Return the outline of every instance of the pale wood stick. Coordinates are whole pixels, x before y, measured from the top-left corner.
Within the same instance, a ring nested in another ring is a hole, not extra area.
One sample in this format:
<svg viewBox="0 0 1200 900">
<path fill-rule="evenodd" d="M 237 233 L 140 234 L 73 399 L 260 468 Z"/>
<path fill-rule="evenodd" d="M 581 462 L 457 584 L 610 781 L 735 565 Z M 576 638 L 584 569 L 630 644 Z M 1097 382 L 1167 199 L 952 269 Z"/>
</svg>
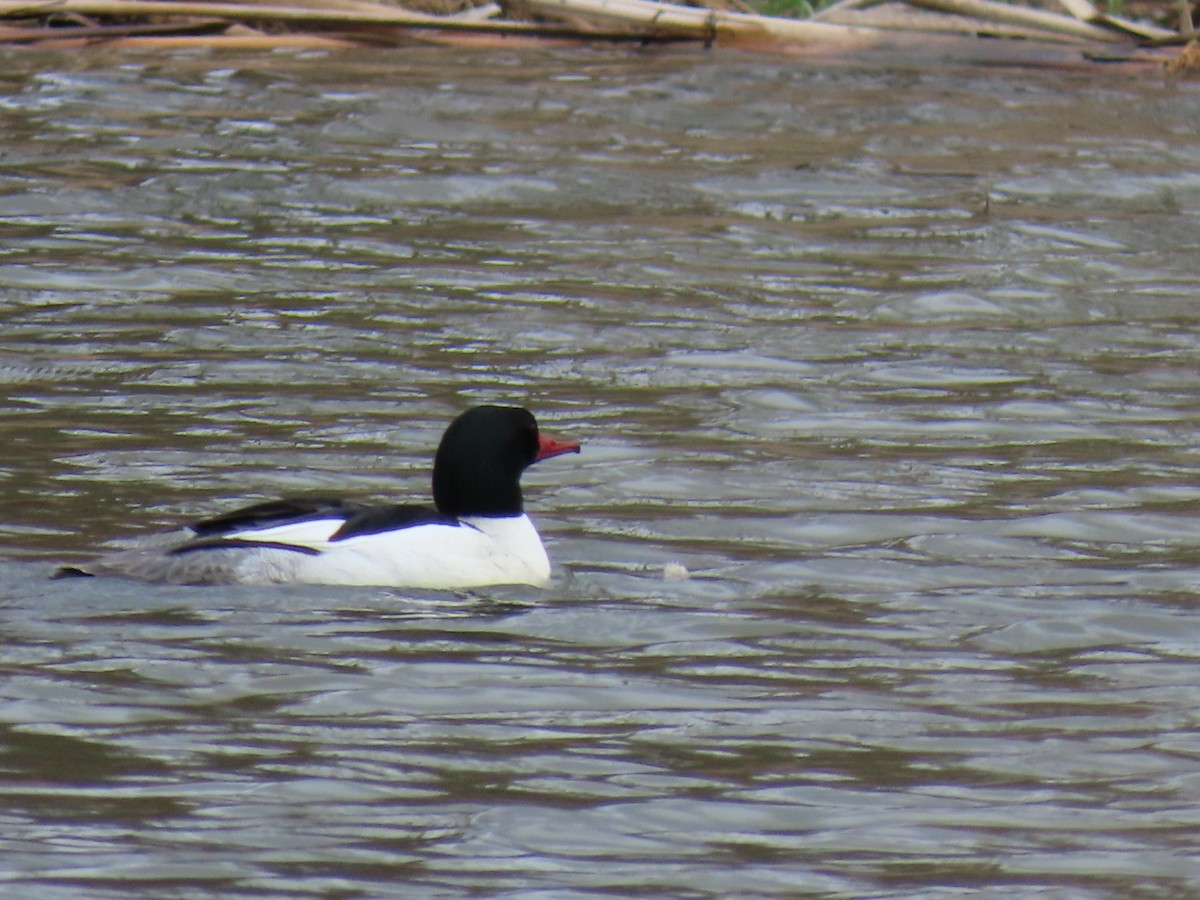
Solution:
<svg viewBox="0 0 1200 900">
<path fill-rule="evenodd" d="M 544 26 L 521 22 L 466 22 L 381 4 L 366 4 L 369 8 L 330 8 L 324 5 L 303 6 L 305 0 L 279 5 L 251 2 L 223 2 L 217 0 L 37 0 L 0 0 L 0 17 L 39 16 L 52 12 L 72 12 L 90 16 L 189 16 L 234 19 L 246 22 L 313 22 L 348 25 L 397 25 L 406 28 L 431 28 L 489 30 L 546 30 Z"/>
<path fill-rule="evenodd" d="M 968 16 L 983 20 L 1039 28 L 1045 31 L 1093 40 L 1110 42 L 1125 40 L 1123 36 L 1108 29 L 1058 14 L 986 0 L 906 0 L 913 5 Z"/>
<path fill-rule="evenodd" d="M 877 29 L 687 7 L 647 0 L 522 0 L 523 7 L 550 16 L 583 17 L 640 26 L 651 31 L 679 33 L 710 41 L 722 37 L 768 38 L 774 41 L 795 45 L 820 44 L 847 46 L 867 46 L 879 39 L 881 33 Z"/>
<path fill-rule="evenodd" d="M 1122 17 L 1106 14 L 1100 14 L 1096 21 L 1108 24 L 1112 27 L 1138 37 L 1153 41 L 1159 41 L 1166 42 L 1174 40 L 1184 40 L 1179 32 L 1149 23 L 1137 22 Z"/>
<path fill-rule="evenodd" d="M 398 7 L 369 0 L 282 0 L 237 0 L 237 5 L 248 5 L 285 6 L 293 8 L 353 11 L 386 15 L 396 11 Z"/>
<path fill-rule="evenodd" d="M 1141 38 L 1159 41 L 1164 41 L 1179 37 L 1179 33 L 1153 24 L 1138 22 L 1118 16 L 1100 12 L 1090 0 L 1057 0 L 1073 17 L 1081 21 L 1105 25 Z"/>
<path fill-rule="evenodd" d="M 312 49 L 342 50 L 347 49 L 361 49 L 363 45 L 357 41 L 302 34 L 282 35 L 231 35 L 184 37 L 120 37 L 104 43 L 104 47 L 119 47 L 133 49 L 152 49 L 224 48 L 250 50 L 295 49 L 303 50 Z M 63 45 L 71 43 L 63 40 Z"/>
<path fill-rule="evenodd" d="M 1090 22 L 1095 20 L 1099 13 L 1095 6 L 1088 0 L 1056 0 L 1071 16 L 1081 21 Z"/>
</svg>

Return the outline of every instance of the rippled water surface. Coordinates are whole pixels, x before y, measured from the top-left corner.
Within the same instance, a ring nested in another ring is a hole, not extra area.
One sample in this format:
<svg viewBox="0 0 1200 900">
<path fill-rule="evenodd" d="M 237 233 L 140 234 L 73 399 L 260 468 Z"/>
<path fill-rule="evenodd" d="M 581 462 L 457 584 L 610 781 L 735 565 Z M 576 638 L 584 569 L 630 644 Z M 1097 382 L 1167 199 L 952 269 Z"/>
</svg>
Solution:
<svg viewBox="0 0 1200 900">
<path fill-rule="evenodd" d="M 491 896 L 1164 897 L 1200 892 L 1200 450 L 1200 135 L 1196 85 L 1100 68 L 1083 73 L 851 68 L 701 51 L 463 52 L 432 48 L 336 55 L 7 54 L 0 69 L 0 420 L 3 424 L 0 592 L 0 893 L 41 897 L 284 896 Z M 109 540 L 278 494 L 341 490 L 365 497 L 424 495 L 431 451 L 450 416 L 477 401 L 521 402 L 585 450 L 530 471 L 526 495 L 557 567 L 551 589 L 500 588 L 459 595 L 384 589 L 159 587 L 104 580 L 49 582 L 51 569 Z M 692 577 L 663 578 L 675 561 Z"/>
</svg>

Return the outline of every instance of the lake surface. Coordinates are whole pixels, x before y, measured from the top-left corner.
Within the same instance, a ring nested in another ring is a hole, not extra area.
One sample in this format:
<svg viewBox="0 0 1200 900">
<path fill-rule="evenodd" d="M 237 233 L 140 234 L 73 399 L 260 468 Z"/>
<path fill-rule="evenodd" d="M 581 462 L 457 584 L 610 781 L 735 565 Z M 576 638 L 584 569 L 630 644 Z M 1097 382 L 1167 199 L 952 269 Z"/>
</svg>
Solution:
<svg viewBox="0 0 1200 900">
<path fill-rule="evenodd" d="M 483 51 L 413 48 L 340 54 L 5 53 L 0 70 L 0 417 L 5 449 L 0 461 L 0 894 L 43 898 L 208 896 L 1165 897 L 1200 893 L 1200 87 L 1151 74 L 809 66 L 785 58 L 683 50 Z M 365 497 L 425 496 L 431 452 L 450 417 L 475 402 L 520 402 L 585 451 L 531 469 L 525 493 L 556 567 L 550 589 L 495 588 L 462 595 L 388 589 L 163 587 L 109 580 L 48 581 L 52 568 L 118 538 L 280 494 L 343 491 Z"/>
</svg>

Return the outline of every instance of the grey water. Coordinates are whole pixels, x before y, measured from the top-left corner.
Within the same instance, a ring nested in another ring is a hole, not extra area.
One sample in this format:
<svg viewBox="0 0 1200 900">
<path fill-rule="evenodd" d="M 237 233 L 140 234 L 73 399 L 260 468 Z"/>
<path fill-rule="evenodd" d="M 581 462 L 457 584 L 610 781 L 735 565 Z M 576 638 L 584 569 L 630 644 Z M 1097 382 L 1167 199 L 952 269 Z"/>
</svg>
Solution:
<svg viewBox="0 0 1200 900">
<path fill-rule="evenodd" d="M 0 895 L 45 897 L 462 896 L 1164 897 L 1200 894 L 1200 123 L 1197 84 L 1100 67 L 1080 72 L 830 65 L 723 51 L 402 49 L 351 53 L 5 52 L 0 78 Z M 268 497 L 309 492 L 388 498 L 426 497 L 431 452 L 450 417 L 475 402 L 519 402 L 584 451 L 530 469 L 525 494 L 556 568 L 550 589 L 502 587 L 461 594 L 309 586 L 201 588 L 47 577 L 104 543 Z"/>
</svg>

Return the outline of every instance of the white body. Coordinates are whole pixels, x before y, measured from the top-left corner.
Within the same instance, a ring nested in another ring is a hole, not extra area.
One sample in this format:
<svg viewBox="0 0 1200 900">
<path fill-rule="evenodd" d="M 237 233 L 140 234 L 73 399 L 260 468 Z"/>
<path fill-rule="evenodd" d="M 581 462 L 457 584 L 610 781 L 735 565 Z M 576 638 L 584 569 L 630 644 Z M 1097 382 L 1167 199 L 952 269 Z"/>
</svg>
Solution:
<svg viewBox="0 0 1200 900">
<path fill-rule="evenodd" d="M 322 545 L 320 556 L 299 556 L 295 577 L 283 579 L 315 583 L 366 585 L 392 585 L 418 588 L 451 589 L 497 584 L 545 585 L 550 579 L 550 563 L 542 542 L 528 515 L 511 517 L 465 517 L 458 526 L 427 524 L 390 532 L 361 536 Z"/>
<path fill-rule="evenodd" d="M 222 535 L 220 546 L 173 553 L 163 545 L 161 536 L 152 546 L 134 546 L 104 558 L 94 569 L 153 581 L 185 584 L 218 583 L 232 584 L 307 583 L 435 589 L 459 589 L 499 584 L 546 585 L 550 576 L 550 563 L 539 535 L 527 515 L 503 517 L 464 517 L 459 524 L 424 524 L 334 541 L 329 540 L 343 526 L 343 518 L 332 517 L 258 528 Z M 308 553 L 277 546 L 255 546 L 264 542 L 305 548 Z"/>
</svg>

